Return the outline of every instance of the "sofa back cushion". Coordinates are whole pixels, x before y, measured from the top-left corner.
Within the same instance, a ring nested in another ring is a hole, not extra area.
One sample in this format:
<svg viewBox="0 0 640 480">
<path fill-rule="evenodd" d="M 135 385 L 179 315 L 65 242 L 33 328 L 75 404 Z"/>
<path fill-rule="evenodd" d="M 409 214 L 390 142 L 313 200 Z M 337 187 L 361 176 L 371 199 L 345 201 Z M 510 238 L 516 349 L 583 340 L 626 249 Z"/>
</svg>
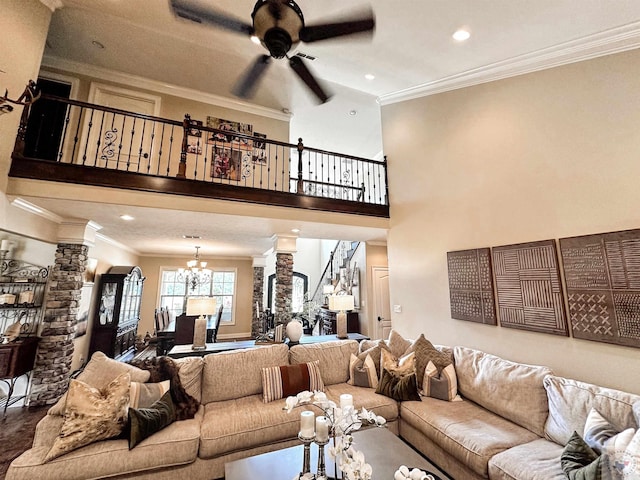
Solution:
<svg viewBox="0 0 640 480">
<path fill-rule="evenodd" d="M 204 361 L 202 357 L 198 356 L 188 357 L 177 359 L 175 361 L 179 368 L 179 376 L 182 386 L 187 393 L 193 397 L 200 403 L 202 399 L 202 373 L 204 365 Z"/>
<path fill-rule="evenodd" d="M 211 354 L 204 357 L 204 365 L 202 377 L 202 403 L 206 404 L 211 402 L 229 400 L 262 393 L 262 368 L 285 365 L 289 365 L 289 347 L 284 344 L 276 344 L 249 349 Z"/>
<path fill-rule="evenodd" d="M 540 436 L 544 435 L 544 427 L 548 412 L 547 396 L 543 383 L 544 378 L 552 373 L 548 367 L 528 365 L 512 362 L 490 354 L 464 347 L 456 346 L 454 350 L 455 367 L 458 383 L 458 393 L 489 410 L 521 426 Z"/>
<path fill-rule="evenodd" d="M 544 433 L 547 438 L 561 445 L 566 445 L 574 430 L 582 435 L 590 409 L 594 408 L 619 432 L 629 428 L 638 428 L 633 411 L 634 403 L 640 402 L 640 396 L 574 380 L 550 375 L 544 379 L 544 385 L 547 392 L 549 407 L 549 415 L 545 427 Z"/>
<path fill-rule="evenodd" d="M 346 383 L 349 379 L 350 355 L 358 353 L 358 343 L 354 340 L 347 340 L 345 341 L 334 341 L 323 343 L 293 346 L 290 350 L 290 363 L 295 364 L 319 361 L 319 366 L 322 379 L 325 385 L 330 385 L 342 383 Z"/>
</svg>

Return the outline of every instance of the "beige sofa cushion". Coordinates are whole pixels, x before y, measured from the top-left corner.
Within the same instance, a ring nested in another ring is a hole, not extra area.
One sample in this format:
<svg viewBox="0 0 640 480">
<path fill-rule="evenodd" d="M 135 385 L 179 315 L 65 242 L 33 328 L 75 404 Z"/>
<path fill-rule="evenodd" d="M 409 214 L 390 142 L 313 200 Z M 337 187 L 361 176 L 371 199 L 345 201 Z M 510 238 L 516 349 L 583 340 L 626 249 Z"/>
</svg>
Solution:
<svg viewBox="0 0 640 480">
<path fill-rule="evenodd" d="M 298 407 L 289 413 L 283 409 L 285 403 L 282 399 L 264 404 L 261 394 L 240 397 L 222 401 L 206 403 L 205 408 L 205 415 L 201 430 L 201 440 L 199 457 L 204 458 L 214 458 L 229 453 L 275 443 L 296 438 L 300 428 L 300 412 L 310 410 L 317 414 L 319 410 L 311 406 Z"/>
<path fill-rule="evenodd" d="M 489 461 L 489 477 L 493 480 L 566 480 L 567 478 L 561 467 L 560 457 L 563 450 L 562 446 L 544 439 L 538 439 L 531 442 L 513 447 L 492 457 Z"/>
<path fill-rule="evenodd" d="M 285 365 L 289 365 L 289 347 L 285 344 L 275 344 L 249 349 L 218 353 L 205 356 L 202 378 L 202 394 L 201 403 L 218 402 L 262 393 L 262 368 Z"/>
<path fill-rule="evenodd" d="M 421 402 L 410 401 L 400 403 L 400 432 L 402 436 L 402 426 L 405 422 L 425 435 L 448 453 L 481 477 L 488 478 L 488 462 L 495 455 L 517 445 L 533 441 L 539 437 L 530 431 L 515 424 L 493 413 L 470 401 L 448 402 L 424 396 Z"/>
<path fill-rule="evenodd" d="M 545 423 L 548 413 L 547 395 L 543 383 L 544 377 L 552 373 L 549 368 L 542 366 L 535 366 L 512 362 L 490 354 L 464 347 L 456 346 L 454 350 L 455 367 L 458 380 L 458 393 L 493 412 L 535 433 L 539 436 L 543 436 Z"/>
<path fill-rule="evenodd" d="M 385 418 L 389 423 L 397 420 L 399 413 L 399 405 L 397 401 L 383 395 L 375 393 L 375 390 L 364 387 L 353 386 L 345 383 L 329 385 L 325 391 L 327 397 L 339 405 L 340 394 L 352 394 L 355 409 L 365 408 Z"/>
<path fill-rule="evenodd" d="M 547 392 L 549 405 L 549 415 L 545 427 L 544 436 L 549 439 L 561 445 L 565 446 L 574 430 L 582 435 L 588 414 L 593 406 L 596 410 L 620 432 L 628 428 L 638 428 L 633 411 L 633 404 L 640 401 L 640 396 L 557 376 L 549 376 L 544 379 L 544 385 Z"/>
<path fill-rule="evenodd" d="M 199 402 L 201 402 L 202 394 L 202 373 L 204 365 L 204 359 L 198 355 L 194 357 L 187 357 L 174 360 L 177 364 L 179 368 L 179 376 L 182 386 L 188 394 L 195 398 Z"/>
<path fill-rule="evenodd" d="M 346 383 L 349 378 L 350 355 L 358 353 L 358 343 L 354 340 L 348 340 L 346 341 L 334 341 L 323 343 L 293 346 L 290 351 L 290 363 L 292 364 L 312 362 L 318 359 L 321 375 L 325 386 L 341 383 Z"/>
<path fill-rule="evenodd" d="M 93 443 L 43 464 L 44 458 L 50 446 L 40 445 L 29 450 L 13 461 L 7 473 L 6 480 L 18 480 L 29 478 L 76 480 L 89 480 L 121 475 L 125 477 L 136 472 L 192 463 L 196 460 L 199 446 L 200 426 L 205 408 L 201 407 L 194 419 L 175 422 L 143 441 L 133 449 L 129 451 L 127 439 L 114 439 Z"/>
</svg>

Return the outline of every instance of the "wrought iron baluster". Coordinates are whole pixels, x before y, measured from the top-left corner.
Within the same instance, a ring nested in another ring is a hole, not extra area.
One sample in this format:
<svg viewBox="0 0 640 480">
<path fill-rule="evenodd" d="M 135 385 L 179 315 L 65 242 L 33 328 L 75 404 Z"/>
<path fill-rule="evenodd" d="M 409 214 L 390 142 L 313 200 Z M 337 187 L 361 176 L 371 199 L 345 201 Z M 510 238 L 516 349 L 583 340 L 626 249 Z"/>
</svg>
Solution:
<svg viewBox="0 0 640 480">
<path fill-rule="evenodd" d="M 65 142 L 66 144 L 66 138 L 67 130 L 70 120 L 71 105 L 66 105 L 66 113 L 64 123 L 59 150 L 57 156 L 57 161 L 61 163 Z M 70 159 L 71 164 L 72 159 Z"/>
</svg>

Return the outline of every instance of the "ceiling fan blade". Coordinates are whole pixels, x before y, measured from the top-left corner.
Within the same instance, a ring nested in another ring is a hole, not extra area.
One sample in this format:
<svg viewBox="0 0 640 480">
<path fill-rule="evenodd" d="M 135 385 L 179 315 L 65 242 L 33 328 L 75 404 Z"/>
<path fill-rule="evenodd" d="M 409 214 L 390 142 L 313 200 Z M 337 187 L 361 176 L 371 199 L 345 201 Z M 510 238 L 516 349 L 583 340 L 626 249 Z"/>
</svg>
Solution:
<svg viewBox="0 0 640 480">
<path fill-rule="evenodd" d="M 375 17 L 371 9 L 365 15 L 345 21 L 315 25 L 305 26 L 300 30 L 299 37 L 303 42 L 308 43 L 337 37 L 351 35 L 355 34 L 372 33 L 375 28 Z"/>
<path fill-rule="evenodd" d="M 206 8 L 189 0 L 170 0 L 170 6 L 174 14 L 180 17 L 197 23 L 208 24 L 223 28 L 232 31 L 249 35 L 253 34 L 253 29 L 252 25 L 227 14 L 211 8 Z"/>
<path fill-rule="evenodd" d="M 320 100 L 323 104 L 331 97 L 323 89 L 307 67 L 301 58 L 297 56 L 294 56 L 289 59 L 289 63 L 291 67 L 295 72 Z"/>
<path fill-rule="evenodd" d="M 262 55 L 256 59 L 256 61 L 245 71 L 243 75 L 237 83 L 233 90 L 233 94 L 239 97 L 247 99 L 253 96 L 260 80 L 270 62 L 271 57 L 267 55 Z"/>
</svg>

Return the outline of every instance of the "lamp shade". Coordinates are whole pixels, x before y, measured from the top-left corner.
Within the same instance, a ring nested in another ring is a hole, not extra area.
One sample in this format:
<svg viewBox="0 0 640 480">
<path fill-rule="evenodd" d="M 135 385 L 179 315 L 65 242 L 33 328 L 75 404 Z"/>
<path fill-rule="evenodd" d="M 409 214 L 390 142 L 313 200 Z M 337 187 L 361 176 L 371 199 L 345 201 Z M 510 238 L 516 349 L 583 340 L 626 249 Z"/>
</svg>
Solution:
<svg viewBox="0 0 640 480">
<path fill-rule="evenodd" d="M 215 297 L 191 297 L 187 299 L 186 315 L 211 315 L 216 313 L 217 307 L 217 303 Z"/>
<path fill-rule="evenodd" d="M 340 311 L 352 310 L 354 307 L 354 297 L 351 295 L 333 295 L 329 297 L 329 307 L 331 310 Z"/>
</svg>

